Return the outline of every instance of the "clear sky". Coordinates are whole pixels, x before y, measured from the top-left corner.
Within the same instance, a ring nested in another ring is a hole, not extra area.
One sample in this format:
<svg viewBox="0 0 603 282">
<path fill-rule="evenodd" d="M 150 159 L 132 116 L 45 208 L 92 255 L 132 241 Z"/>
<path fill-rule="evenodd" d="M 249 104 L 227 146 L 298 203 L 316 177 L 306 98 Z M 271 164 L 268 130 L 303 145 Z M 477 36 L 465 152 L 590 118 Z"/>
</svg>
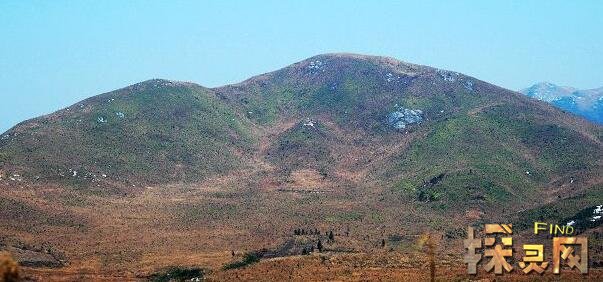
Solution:
<svg viewBox="0 0 603 282">
<path fill-rule="evenodd" d="M 191 81 L 210 87 L 237 82 L 254 75 L 273 70 L 317 54 L 331 52 L 349 52 L 391 56 L 405 61 L 458 71 L 515 90 L 543 81 L 583 88 L 603 87 L 603 1 L 382 1 L 107 1 L 45 1 L 1 0 L 0 5 L 0 133 L 23 120 L 49 113 L 88 97 L 152 78 L 161 78 Z"/>
</svg>

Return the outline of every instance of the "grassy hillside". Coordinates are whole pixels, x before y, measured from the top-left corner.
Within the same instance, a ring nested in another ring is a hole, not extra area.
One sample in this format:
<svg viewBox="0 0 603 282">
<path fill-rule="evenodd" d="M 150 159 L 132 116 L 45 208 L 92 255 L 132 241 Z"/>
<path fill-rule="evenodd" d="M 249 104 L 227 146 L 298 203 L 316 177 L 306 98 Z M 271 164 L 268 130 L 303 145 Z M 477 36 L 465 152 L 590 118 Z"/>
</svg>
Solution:
<svg viewBox="0 0 603 282">
<path fill-rule="evenodd" d="M 281 171 L 288 174 L 292 171 L 307 168 L 315 169 L 324 175 L 333 169 L 332 165 L 334 161 L 330 146 L 331 142 L 336 141 L 336 137 L 321 123 L 311 120 L 307 120 L 299 123 L 281 134 L 268 151 L 266 158 L 278 166 Z"/>
<path fill-rule="evenodd" d="M 197 181 L 213 174 L 226 172 L 244 165 L 241 154 L 249 149 L 253 141 L 248 124 L 213 95 L 211 91 L 197 85 L 163 80 L 151 80 L 139 84 L 88 99 L 53 114 L 23 123 L 4 134 L 0 149 L 5 170 L 39 182 L 58 181 L 84 185 L 89 184 L 109 182 L 144 183 L 163 183 L 177 181 Z"/>
<path fill-rule="evenodd" d="M 365 162 L 363 166 L 371 171 L 368 178 L 388 187 L 411 200 L 430 203 L 444 209 L 466 209 L 474 207 L 484 210 L 509 202 L 518 205 L 528 204 L 547 194 L 553 180 L 568 182 L 572 179 L 591 179 L 601 172 L 601 128 L 565 114 L 543 103 L 533 101 L 519 94 L 455 72 L 410 64 L 387 58 L 345 54 L 331 54 L 313 57 L 280 70 L 252 78 L 242 83 L 214 89 L 229 103 L 247 114 L 250 119 L 261 126 L 274 127 L 284 120 L 295 119 L 302 121 L 309 118 L 334 120 L 338 128 L 330 139 L 321 139 L 320 135 L 312 135 L 296 126 L 281 135 L 276 144 L 279 160 L 288 159 L 284 166 L 291 170 L 303 163 L 316 163 L 318 154 L 329 167 L 347 166 L 354 158 L 330 158 L 338 143 L 350 135 L 366 137 L 346 143 L 349 151 L 366 150 L 367 154 L 376 147 L 387 153 L 378 156 L 382 161 Z M 396 129 L 388 120 L 392 113 L 402 113 L 404 109 L 422 111 L 422 121 Z M 591 184 L 585 182 L 574 184 L 576 190 L 587 189 Z M 397 143 L 406 143 L 410 145 L 404 149 L 396 149 Z"/>
<path fill-rule="evenodd" d="M 583 171 L 592 172 L 597 170 L 600 162 L 599 144 L 583 136 L 579 132 L 553 124 L 540 122 L 529 118 L 518 118 L 510 107 L 506 105 L 495 106 L 476 114 L 462 114 L 438 123 L 429 128 L 424 138 L 413 143 L 407 151 L 401 154 L 393 173 L 399 172 L 404 176 L 396 187 L 404 192 L 415 193 L 420 200 L 440 201 L 462 205 L 468 205 L 477 203 L 498 204 L 510 201 L 533 201 L 542 196 L 543 190 L 552 179 L 559 177 L 571 178 Z M 441 179 L 434 179 L 441 175 Z"/>
</svg>

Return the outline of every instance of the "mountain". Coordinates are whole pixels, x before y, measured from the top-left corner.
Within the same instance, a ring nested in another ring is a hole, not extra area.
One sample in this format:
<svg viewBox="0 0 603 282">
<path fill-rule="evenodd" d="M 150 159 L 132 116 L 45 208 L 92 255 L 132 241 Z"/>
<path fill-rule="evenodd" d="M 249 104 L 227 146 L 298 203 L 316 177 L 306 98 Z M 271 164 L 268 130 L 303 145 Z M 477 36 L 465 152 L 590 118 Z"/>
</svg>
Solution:
<svg viewBox="0 0 603 282">
<path fill-rule="evenodd" d="M 603 123 L 603 87 L 595 89 L 581 90 L 571 87 L 559 86 L 546 82 L 542 82 L 525 89 L 521 90 L 521 92 L 529 97 L 548 102 L 562 109 L 583 117 L 587 119 L 600 124 Z"/>
<path fill-rule="evenodd" d="M 49 115 L 20 123 L 0 136 L 0 227 L 0 236 L 61 250 L 75 269 L 127 272 L 137 268 L 149 269 L 149 256 L 160 265 L 198 262 L 216 270 L 216 264 L 194 254 L 222 254 L 217 261 L 229 261 L 231 250 L 251 250 L 291 241 L 292 231 L 301 228 L 335 230 L 340 239 L 325 243 L 332 250 L 367 251 L 385 241 L 393 246 L 403 246 L 422 232 L 438 232 L 447 238 L 461 238 L 467 224 L 509 221 L 520 223 L 533 219 L 569 222 L 603 201 L 602 145 L 603 128 L 529 97 L 456 72 L 403 62 L 392 58 L 351 54 L 319 55 L 233 85 L 210 88 L 191 83 L 155 79 L 96 96 Z M 61 235 L 51 238 L 41 235 L 45 229 Z M 528 228 L 518 223 L 517 232 Z M 599 224 L 586 225 L 589 231 Z"/>
<path fill-rule="evenodd" d="M 121 182 L 135 185 L 137 181 L 146 183 L 199 180 L 208 175 L 233 169 L 245 164 L 236 153 L 250 147 L 251 141 L 249 130 L 250 124 L 234 113 L 210 90 L 194 84 L 161 80 L 150 80 L 118 90 L 90 98 L 52 114 L 24 122 L 2 135 L 0 158 L 6 172 L 7 166 L 21 176 L 40 182 L 67 181 L 77 185 L 89 185 L 98 182 Z"/>
<path fill-rule="evenodd" d="M 601 128 L 581 122 L 550 107 L 535 102 L 513 92 L 455 72 L 401 62 L 391 58 L 346 54 L 330 54 L 316 56 L 274 72 L 257 76 L 238 84 L 209 89 L 195 84 L 155 79 L 90 98 L 60 111 L 22 123 L 2 135 L 0 149 L 2 171 L 33 183 L 57 182 L 77 186 L 135 186 L 179 182 L 195 182 L 249 168 L 260 162 L 269 162 L 285 179 L 298 169 L 310 169 L 335 182 L 340 182 L 342 173 L 365 175 L 367 180 L 376 181 L 399 192 L 430 201 L 436 200 L 463 205 L 468 197 L 482 203 L 493 204 L 510 199 L 521 201 L 540 197 L 551 178 L 600 172 Z M 588 93 L 542 83 L 529 89 L 528 96 L 554 101 L 568 93 Z M 265 133 L 275 128 L 283 128 L 267 141 Z"/>
</svg>

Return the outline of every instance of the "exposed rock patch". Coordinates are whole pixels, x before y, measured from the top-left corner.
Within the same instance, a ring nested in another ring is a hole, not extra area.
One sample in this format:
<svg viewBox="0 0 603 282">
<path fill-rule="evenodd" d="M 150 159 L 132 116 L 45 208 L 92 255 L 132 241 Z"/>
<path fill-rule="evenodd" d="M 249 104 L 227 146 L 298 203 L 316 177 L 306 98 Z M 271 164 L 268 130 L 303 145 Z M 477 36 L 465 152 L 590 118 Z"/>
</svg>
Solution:
<svg viewBox="0 0 603 282">
<path fill-rule="evenodd" d="M 401 107 L 396 104 L 396 110 L 392 112 L 387 115 L 387 124 L 397 129 L 402 129 L 406 128 L 409 124 L 419 123 L 423 121 L 423 111 L 419 109 L 410 109 Z"/>
</svg>

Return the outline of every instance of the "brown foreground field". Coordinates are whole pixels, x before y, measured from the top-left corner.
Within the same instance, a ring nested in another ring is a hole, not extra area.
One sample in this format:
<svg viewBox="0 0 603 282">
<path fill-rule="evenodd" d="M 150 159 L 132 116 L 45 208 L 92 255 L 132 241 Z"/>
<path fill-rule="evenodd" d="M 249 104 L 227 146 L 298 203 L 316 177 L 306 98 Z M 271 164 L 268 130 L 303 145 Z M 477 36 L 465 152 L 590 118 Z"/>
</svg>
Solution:
<svg viewBox="0 0 603 282">
<path fill-rule="evenodd" d="M 23 186 L 18 189 L 3 189 L 0 198 L 4 206 L 11 204 L 11 208 L 3 209 L 0 232 L 3 245 L 19 259 L 26 262 L 23 272 L 28 279 L 42 281 L 131 281 L 153 279 L 153 275 L 171 267 L 203 269 L 205 279 L 212 281 L 235 281 L 239 280 L 272 281 L 296 280 L 363 281 L 369 280 L 410 281 L 429 281 L 429 263 L 424 249 L 417 243 L 420 235 L 430 231 L 437 239 L 436 278 L 441 281 L 482 279 L 491 280 L 509 279 L 518 281 L 547 280 L 600 280 L 603 276 L 601 268 L 594 268 L 585 276 L 569 271 L 558 277 L 549 273 L 544 276 L 506 275 L 498 277 L 482 273 L 476 277 L 467 275 L 462 260 L 462 241 L 464 234 L 440 234 L 424 222 L 455 221 L 462 227 L 459 217 L 431 214 L 425 219 L 422 211 L 410 206 L 396 210 L 379 208 L 379 204 L 355 195 L 294 192 L 295 188 L 282 190 L 242 191 L 225 179 L 217 179 L 210 184 L 225 188 L 219 191 L 210 185 L 174 185 L 167 187 L 139 187 L 137 193 L 122 195 L 94 195 L 56 187 L 44 189 Z M 260 261 L 243 267 L 226 270 L 224 266 L 243 259 L 246 253 L 262 250 L 270 250 Z M 319 239 L 324 246 L 323 252 L 311 251 Z M 601 247 L 599 241 L 591 241 L 591 251 Z M 296 236 L 295 230 L 304 228 L 310 233 Z M 328 239 L 328 232 L 333 232 L 333 240 Z"/>
<path fill-rule="evenodd" d="M 269 259 L 241 269 L 229 270 L 216 269 L 211 271 L 204 277 L 204 281 L 430 281 L 430 275 L 427 260 L 418 258 L 416 254 L 387 253 L 359 254 L 344 254 L 322 253 L 305 256 L 297 256 Z M 564 272 L 557 276 L 549 272 L 543 275 L 521 275 L 516 272 L 499 276 L 484 273 L 474 276 L 466 274 L 466 269 L 454 263 L 445 265 L 437 264 L 435 281 L 601 281 L 603 277 L 603 269 L 591 269 L 588 275 L 584 275 L 574 272 Z M 140 281 L 148 279 L 140 276 L 136 277 L 94 273 L 83 273 L 78 270 L 24 269 L 27 277 L 37 280 L 72 281 Z M 224 253 L 222 259 L 227 259 L 230 255 Z"/>
</svg>

